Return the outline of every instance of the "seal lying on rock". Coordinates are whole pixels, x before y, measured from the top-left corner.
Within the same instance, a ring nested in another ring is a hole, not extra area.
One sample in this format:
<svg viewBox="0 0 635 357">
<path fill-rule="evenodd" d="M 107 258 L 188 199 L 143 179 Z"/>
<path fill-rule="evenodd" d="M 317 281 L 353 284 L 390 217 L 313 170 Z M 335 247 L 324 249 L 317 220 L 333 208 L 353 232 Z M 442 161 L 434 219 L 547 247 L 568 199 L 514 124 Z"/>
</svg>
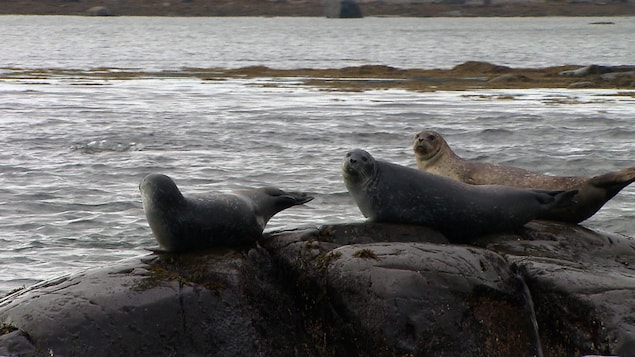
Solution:
<svg viewBox="0 0 635 357">
<path fill-rule="evenodd" d="M 160 174 L 150 174 L 141 181 L 139 188 L 142 194 L 144 211 L 152 231 L 161 247 L 168 251 L 188 251 L 216 246 L 233 246 L 249 244 L 260 238 L 267 222 L 277 213 L 287 208 L 311 201 L 313 197 L 301 192 L 286 192 L 274 187 L 241 190 L 228 194 L 217 194 L 208 196 L 184 197 L 170 177 Z"/>
<path fill-rule="evenodd" d="M 413 147 L 416 157 L 417 166 L 421 171 L 449 177 L 462 182 L 475 185 L 504 185 L 522 188 L 557 190 L 578 190 L 574 204 L 567 207 L 558 208 L 540 213 L 538 217 L 542 219 L 578 223 L 592 216 L 609 200 L 631 183 L 635 181 L 635 167 L 628 168 L 623 170 L 590 177 L 582 176 L 563 177 L 545 175 L 510 166 L 465 160 L 454 153 L 441 135 L 433 131 L 422 131 L 415 135 Z"/>
<path fill-rule="evenodd" d="M 424 225 L 438 230 L 453 242 L 469 242 L 471 238 L 484 234 L 511 231 L 524 225 L 549 209 L 569 205 L 577 191 L 553 191 L 521 189 L 504 186 L 479 186 L 469 185 L 446 177 L 430 174 L 392 163 L 376 160 L 366 151 L 359 149 L 347 153 L 342 168 L 345 185 L 362 213 L 370 221 L 388 223 L 399 223 Z"/>
</svg>

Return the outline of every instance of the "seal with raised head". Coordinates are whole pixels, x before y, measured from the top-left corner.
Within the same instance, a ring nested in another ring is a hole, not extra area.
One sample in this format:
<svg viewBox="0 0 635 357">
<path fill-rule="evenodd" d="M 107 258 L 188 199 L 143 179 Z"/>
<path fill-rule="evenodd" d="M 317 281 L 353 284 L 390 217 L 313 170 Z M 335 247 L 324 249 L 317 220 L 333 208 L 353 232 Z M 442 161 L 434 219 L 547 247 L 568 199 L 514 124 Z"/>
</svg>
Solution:
<svg viewBox="0 0 635 357">
<path fill-rule="evenodd" d="M 555 190 L 578 190 L 574 204 L 567 207 L 562 207 L 544 212 L 538 216 L 542 219 L 578 223 L 592 216 L 608 201 L 624 188 L 635 181 L 635 167 L 627 168 L 622 170 L 594 176 L 552 176 L 534 172 L 511 166 L 466 160 L 456 155 L 441 135 L 434 131 L 421 131 L 414 136 L 413 149 L 415 153 L 417 166 L 421 171 L 449 177 L 462 182 L 474 185 L 505 185 L 514 187 L 525 188 Z"/>
<path fill-rule="evenodd" d="M 342 171 L 345 185 L 362 213 L 369 221 L 380 222 L 424 225 L 438 230 L 453 242 L 467 243 L 473 238 L 484 234 L 511 231 L 534 219 L 541 213 L 558 206 L 567 206 L 577 191 L 554 191 L 522 189 L 496 185 L 484 186 L 469 185 L 446 177 L 430 174 L 411 168 L 375 159 L 367 152 L 358 148 L 347 153 L 342 166 Z"/>
<path fill-rule="evenodd" d="M 307 203 L 314 198 L 302 192 L 287 192 L 274 187 L 239 190 L 230 193 L 184 197 L 171 177 L 161 174 L 149 174 L 143 178 L 139 186 L 142 196 L 144 210 L 151 229 L 161 247 L 167 251 L 176 252 L 189 251 L 217 246 L 239 246 L 255 243 L 261 236 L 266 224 L 276 213 L 293 206 Z"/>
</svg>

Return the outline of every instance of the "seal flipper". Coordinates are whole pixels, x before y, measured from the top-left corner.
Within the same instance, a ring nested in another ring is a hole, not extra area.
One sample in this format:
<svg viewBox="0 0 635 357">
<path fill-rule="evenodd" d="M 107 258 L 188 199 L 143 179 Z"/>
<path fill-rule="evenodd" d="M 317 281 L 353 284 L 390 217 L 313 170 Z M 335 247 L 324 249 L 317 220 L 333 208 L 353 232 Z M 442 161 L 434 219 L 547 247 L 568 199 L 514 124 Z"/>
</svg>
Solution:
<svg viewBox="0 0 635 357">
<path fill-rule="evenodd" d="M 607 200 L 613 197 L 624 188 L 635 181 L 635 167 L 631 167 L 623 170 L 595 176 L 587 181 L 594 186 L 606 190 Z"/>
<path fill-rule="evenodd" d="M 538 193 L 542 193 L 538 197 L 539 202 L 548 206 L 548 209 L 557 208 L 562 208 L 571 206 L 576 203 L 575 196 L 580 192 L 576 189 L 577 190 L 567 190 L 569 191 L 561 190 L 532 190 Z"/>
</svg>

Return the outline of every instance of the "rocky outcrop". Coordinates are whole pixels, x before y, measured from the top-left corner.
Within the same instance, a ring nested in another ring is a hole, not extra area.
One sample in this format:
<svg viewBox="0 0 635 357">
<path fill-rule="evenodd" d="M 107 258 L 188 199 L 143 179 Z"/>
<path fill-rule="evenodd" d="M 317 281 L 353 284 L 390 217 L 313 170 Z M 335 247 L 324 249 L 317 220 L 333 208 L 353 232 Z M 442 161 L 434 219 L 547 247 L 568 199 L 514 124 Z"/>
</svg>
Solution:
<svg viewBox="0 0 635 357">
<path fill-rule="evenodd" d="M 563 71 L 559 73 L 560 76 L 577 77 L 590 77 L 591 80 L 587 80 L 578 82 L 571 83 L 567 88 L 594 88 L 603 83 L 609 83 L 619 87 L 627 87 L 635 85 L 635 66 L 612 66 L 590 65 L 575 69 Z"/>
<path fill-rule="evenodd" d="M 14 293 L 0 301 L 0 355 L 46 356 L 121 355 L 290 355 L 321 356 L 325 355 L 390 356 L 400 355 L 522 356 L 535 355 L 554 356 L 596 354 L 635 355 L 635 241 L 627 237 L 595 232 L 579 226 L 533 221 L 517 233 L 486 236 L 470 245 L 452 245 L 438 233 L 423 227 L 377 224 L 343 224 L 276 232 L 266 235 L 258 246 L 245 251 L 221 250 L 187 254 L 153 254 L 51 281 Z"/>
<path fill-rule="evenodd" d="M 326 17 L 331 18 L 363 18 L 362 12 L 358 4 L 353 0 L 326 0 L 324 5 L 325 13 Z"/>
<path fill-rule="evenodd" d="M 113 12 L 108 8 L 103 6 L 97 6 L 89 8 L 85 13 L 89 16 L 113 16 Z"/>
<path fill-rule="evenodd" d="M 604 75 L 610 73 L 617 73 L 632 72 L 635 70 L 635 66 L 611 66 L 593 65 L 589 65 L 572 70 L 568 70 L 558 73 L 563 76 L 578 77 L 582 77 L 590 75 Z"/>
</svg>

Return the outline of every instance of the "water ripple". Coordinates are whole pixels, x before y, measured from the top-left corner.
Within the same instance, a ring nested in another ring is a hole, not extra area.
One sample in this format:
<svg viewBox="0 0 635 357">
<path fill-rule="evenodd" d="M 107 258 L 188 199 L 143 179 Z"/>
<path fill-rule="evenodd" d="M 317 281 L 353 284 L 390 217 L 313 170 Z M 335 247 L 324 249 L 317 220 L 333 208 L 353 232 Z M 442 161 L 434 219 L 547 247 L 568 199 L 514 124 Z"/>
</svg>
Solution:
<svg viewBox="0 0 635 357">
<path fill-rule="evenodd" d="M 145 145 L 134 142 L 128 143 L 123 143 L 113 142 L 106 140 L 102 140 L 98 141 L 94 140 L 87 143 L 72 144 L 71 150 L 75 151 L 79 151 L 86 154 L 96 154 L 104 152 L 117 152 L 138 151 L 143 150 L 144 146 Z"/>
</svg>

